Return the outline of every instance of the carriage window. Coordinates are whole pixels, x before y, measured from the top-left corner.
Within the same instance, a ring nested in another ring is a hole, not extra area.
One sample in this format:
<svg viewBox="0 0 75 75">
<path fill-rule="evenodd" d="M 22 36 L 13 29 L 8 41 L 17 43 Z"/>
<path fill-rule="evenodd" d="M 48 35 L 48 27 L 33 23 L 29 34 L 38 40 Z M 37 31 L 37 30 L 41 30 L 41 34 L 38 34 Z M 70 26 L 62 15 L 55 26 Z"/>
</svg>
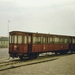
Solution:
<svg viewBox="0 0 75 75">
<path fill-rule="evenodd" d="M 64 43 L 68 43 L 69 41 L 68 37 L 67 39 L 66 37 L 64 40 Z"/>
<path fill-rule="evenodd" d="M 17 41 L 17 36 L 15 34 L 14 38 L 14 42 L 16 45 Z"/>
<path fill-rule="evenodd" d="M 73 38 L 72 43 L 74 43 L 74 39 Z"/>
<path fill-rule="evenodd" d="M 51 36 L 50 40 L 51 44 L 53 42 L 52 38 Z"/>
<path fill-rule="evenodd" d="M 47 37 L 43 37 L 43 44 L 46 44 L 47 42 Z"/>
<path fill-rule="evenodd" d="M 21 44 L 22 42 L 22 36 L 20 34 L 18 37 L 18 44 Z"/>
<path fill-rule="evenodd" d="M 41 40 L 39 36 L 34 36 L 33 38 L 33 42 L 34 44 L 38 44 L 41 43 Z"/>
<path fill-rule="evenodd" d="M 54 43 L 59 43 L 59 38 L 55 37 L 54 39 Z"/>
<path fill-rule="evenodd" d="M 15 35 L 14 37 L 13 35 L 11 36 L 10 34 L 9 39 L 9 43 L 17 43 L 17 36 Z"/>
<path fill-rule="evenodd" d="M 24 36 L 24 44 L 28 43 L 27 42 L 27 36 Z"/>
<path fill-rule="evenodd" d="M 64 41 L 63 37 L 62 39 L 61 37 L 60 42 L 63 43 Z"/>
<path fill-rule="evenodd" d="M 72 43 L 75 43 L 75 39 L 74 40 L 73 38 Z"/>
<path fill-rule="evenodd" d="M 52 37 L 49 37 L 48 39 L 48 43 L 52 43 L 53 42 Z"/>
</svg>

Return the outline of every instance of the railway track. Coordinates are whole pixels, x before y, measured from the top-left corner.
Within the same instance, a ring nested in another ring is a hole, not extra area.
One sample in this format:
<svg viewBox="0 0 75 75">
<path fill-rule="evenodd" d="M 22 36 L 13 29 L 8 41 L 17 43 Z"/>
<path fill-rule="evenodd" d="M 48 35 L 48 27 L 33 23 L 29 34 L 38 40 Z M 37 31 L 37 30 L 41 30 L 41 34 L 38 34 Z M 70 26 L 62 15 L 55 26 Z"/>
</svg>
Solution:
<svg viewBox="0 0 75 75">
<path fill-rule="evenodd" d="M 40 63 L 51 61 L 56 60 L 62 57 L 70 55 L 71 54 L 67 54 L 65 55 L 61 55 L 55 56 L 57 55 L 52 55 L 40 56 L 36 59 L 28 60 L 28 59 L 20 61 L 19 59 L 7 61 L 1 61 L 0 64 L 0 71 L 2 71 L 6 70 L 20 67 L 24 66 L 29 65 Z"/>
</svg>

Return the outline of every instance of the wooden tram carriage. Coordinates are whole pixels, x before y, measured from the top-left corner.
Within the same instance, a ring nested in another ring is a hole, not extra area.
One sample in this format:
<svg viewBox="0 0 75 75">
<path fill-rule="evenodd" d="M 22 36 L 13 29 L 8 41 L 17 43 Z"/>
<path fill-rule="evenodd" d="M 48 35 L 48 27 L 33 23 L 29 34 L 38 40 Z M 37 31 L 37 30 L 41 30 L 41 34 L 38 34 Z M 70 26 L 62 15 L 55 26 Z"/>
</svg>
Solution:
<svg viewBox="0 0 75 75">
<path fill-rule="evenodd" d="M 69 36 L 57 35 L 49 34 L 35 33 L 27 32 L 15 31 L 11 31 L 9 34 L 9 52 L 10 56 L 14 58 L 15 57 L 20 57 L 18 58 L 23 59 L 23 57 L 27 57 L 26 56 L 30 58 L 37 58 L 40 53 L 47 52 L 55 52 L 56 55 L 58 53 L 63 54 L 69 52 L 69 51 L 74 52 L 75 50 L 75 37 Z"/>
</svg>

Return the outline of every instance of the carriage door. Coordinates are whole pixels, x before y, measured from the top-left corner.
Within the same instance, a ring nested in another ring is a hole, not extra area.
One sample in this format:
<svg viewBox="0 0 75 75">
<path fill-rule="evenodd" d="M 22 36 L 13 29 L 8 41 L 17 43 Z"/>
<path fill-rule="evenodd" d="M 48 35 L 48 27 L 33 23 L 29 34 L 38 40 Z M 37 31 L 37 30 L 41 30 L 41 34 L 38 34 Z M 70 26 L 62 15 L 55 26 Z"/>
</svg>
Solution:
<svg viewBox="0 0 75 75">
<path fill-rule="evenodd" d="M 32 35 L 30 33 L 28 36 L 28 53 L 31 53 L 32 51 Z"/>
</svg>

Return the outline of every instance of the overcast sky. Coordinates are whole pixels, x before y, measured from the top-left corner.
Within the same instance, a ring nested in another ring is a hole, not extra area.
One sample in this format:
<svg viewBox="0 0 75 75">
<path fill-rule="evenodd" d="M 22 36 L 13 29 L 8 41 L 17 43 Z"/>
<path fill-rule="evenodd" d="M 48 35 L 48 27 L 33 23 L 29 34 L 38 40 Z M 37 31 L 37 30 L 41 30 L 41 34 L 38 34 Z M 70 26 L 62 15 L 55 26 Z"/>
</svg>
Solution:
<svg viewBox="0 0 75 75">
<path fill-rule="evenodd" d="M 46 33 L 57 34 L 66 35 L 70 35 L 75 36 L 75 0 L 0 0 L 0 36 L 8 36 L 8 31 L 14 31 L 12 30 L 22 31 L 33 32 Z"/>
</svg>

